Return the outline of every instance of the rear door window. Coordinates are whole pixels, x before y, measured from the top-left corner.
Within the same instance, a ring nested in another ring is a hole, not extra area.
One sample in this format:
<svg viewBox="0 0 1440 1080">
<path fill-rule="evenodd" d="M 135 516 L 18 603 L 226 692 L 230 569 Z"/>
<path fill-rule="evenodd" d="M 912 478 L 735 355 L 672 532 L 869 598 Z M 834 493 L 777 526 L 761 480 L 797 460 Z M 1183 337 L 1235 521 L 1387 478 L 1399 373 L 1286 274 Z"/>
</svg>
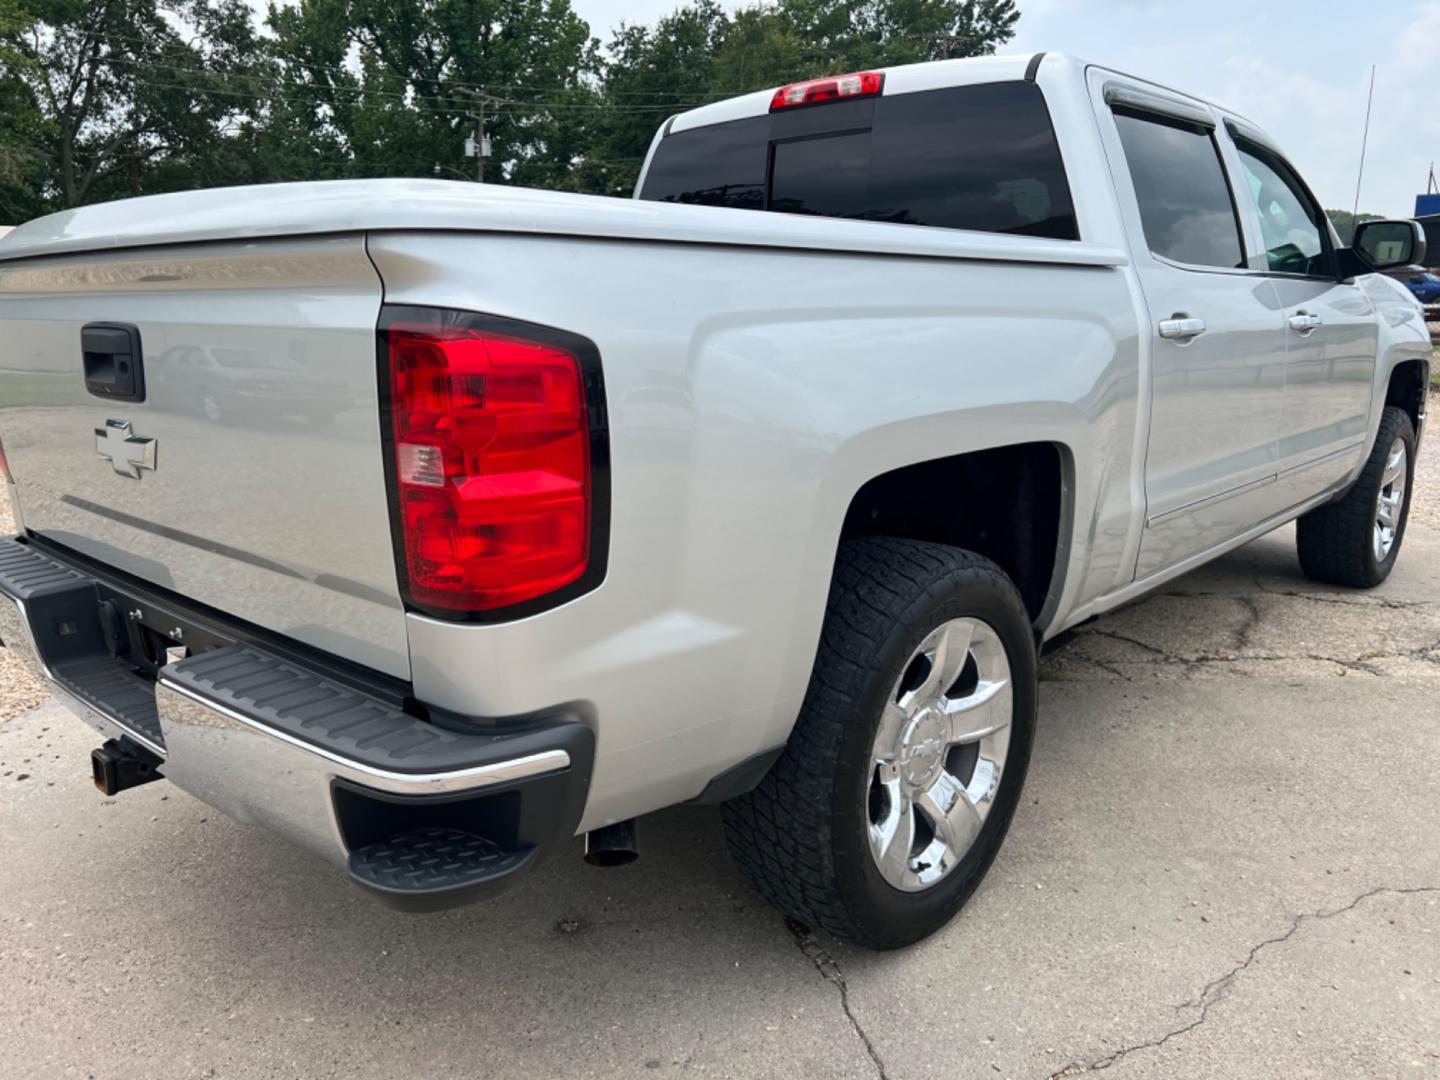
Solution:
<svg viewBox="0 0 1440 1080">
<path fill-rule="evenodd" d="M 1152 253 L 1177 263 L 1200 267 L 1239 268 L 1245 267 L 1239 221 L 1212 130 L 1192 122 L 1115 107 L 1114 117 L 1136 196 L 1146 243 Z"/>
<path fill-rule="evenodd" d="M 644 199 L 714 205 L 1078 240 L 1071 194 L 1043 95 L 1032 82 L 1006 82 L 885 96 L 870 100 L 819 105 L 675 133 L 660 141 L 640 195 Z"/>
</svg>

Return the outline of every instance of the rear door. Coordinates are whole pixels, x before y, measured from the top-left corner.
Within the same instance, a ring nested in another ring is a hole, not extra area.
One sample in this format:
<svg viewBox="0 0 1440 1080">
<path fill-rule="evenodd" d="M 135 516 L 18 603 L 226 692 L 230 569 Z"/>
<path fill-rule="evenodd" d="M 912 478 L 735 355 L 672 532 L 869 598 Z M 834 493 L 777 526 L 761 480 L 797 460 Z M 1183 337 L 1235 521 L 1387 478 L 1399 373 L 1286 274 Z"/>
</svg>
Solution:
<svg viewBox="0 0 1440 1080">
<path fill-rule="evenodd" d="M 0 427 L 25 527 L 38 535 L 220 611 L 400 678 L 409 676 L 405 621 L 398 590 L 380 443 L 375 335 L 382 290 L 359 235 L 98 252 L 0 263 Z M 120 328 L 108 337 L 123 344 L 133 329 L 146 384 L 142 401 L 107 398 L 87 389 L 82 341 L 87 324 Z"/>
<path fill-rule="evenodd" d="M 1284 398 L 1277 431 L 1280 488 L 1292 505 L 1346 475 L 1364 452 L 1374 383 L 1378 338 L 1375 307 L 1356 282 L 1338 280 L 1332 237 L 1323 211 L 1293 168 L 1277 151 L 1231 126 L 1242 175 L 1242 203 L 1259 233 L 1265 269 L 1278 295 L 1286 326 L 1286 370 Z"/>
<path fill-rule="evenodd" d="M 1093 70 L 1092 87 L 1105 146 L 1149 315 L 1152 386 L 1150 426 L 1145 475 L 1146 519 L 1135 575 L 1142 578 L 1223 542 L 1279 510 L 1275 488 L 1278 425 L 1285 386 L 1285 340 L 1278 298 L 1269 279 L 1250 273 L 1237 205 L 1226 175 L 1213 113 L 1204 105 L 1104 71 Z"/>
</svg>

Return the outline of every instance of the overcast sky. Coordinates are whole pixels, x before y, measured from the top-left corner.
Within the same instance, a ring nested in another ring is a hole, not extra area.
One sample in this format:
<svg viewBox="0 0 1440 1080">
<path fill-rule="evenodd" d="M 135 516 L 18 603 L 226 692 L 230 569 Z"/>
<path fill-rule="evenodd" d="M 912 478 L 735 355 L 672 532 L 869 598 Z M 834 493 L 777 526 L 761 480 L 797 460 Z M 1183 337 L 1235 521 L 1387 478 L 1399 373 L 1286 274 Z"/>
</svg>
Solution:
<svg viewBox="0 0 1440 1080">
<path fill-rule="evenodd" d="M 1414 210 L 1414 195 L 1423 192 L 1430 164 L 1440 154 L 1440 1 L 1373 0 L 1369 3 L 1308 0 L 1021 0 L 1017 38 L 1003 52 L 1063 51 L 1222 102 L 1256 122 L 1275 137 L 1327 207 L 1349 209 L 1353 203 L 1371 64 L 1378 66 L 1360 210 L 1408 217 Z M 678 6 L 675 0 L 572 0 L 573 6 L 603 42 L 619 21 L 648 22 Z"/>
</svg>

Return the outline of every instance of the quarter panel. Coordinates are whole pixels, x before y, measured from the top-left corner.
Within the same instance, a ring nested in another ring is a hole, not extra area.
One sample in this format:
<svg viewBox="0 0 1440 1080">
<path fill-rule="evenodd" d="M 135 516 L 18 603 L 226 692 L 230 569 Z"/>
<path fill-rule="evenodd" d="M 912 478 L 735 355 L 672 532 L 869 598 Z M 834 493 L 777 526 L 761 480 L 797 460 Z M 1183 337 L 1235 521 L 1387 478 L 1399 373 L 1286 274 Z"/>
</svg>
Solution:
<svg viewBox="0 0 1440 1080">
<path fill-rule="evenodd" d="M 1071 502 L 1083 541 L 1072 545 L 1060 607 L 1114 588 L 1125 572 L 1123 556 L 1132 509 L 1129 489 L 1138 363 L 1135 320 L 1124 272 L 1116 269 L 557 239 L 395 233 L 371 235 L 369 246 L 390 302 L 450 306 L 530 320 L 585 335 L 600 349 L 608 397 L 613 482 L 608 577 L 595 591 L 534 618 L 497 626 L 455 626 L 411 614 L 408 620 L 416 694 L 423 700 L 468 712 L 505 715 L 576 702 L 598 727 L 598 759 L 584 829 L 690 798 L 717 772 L 786 738 L 810 675 L 841 525 L 852 496 L 868 479 L 902 465 L 989 446 L 1044 440 L 1065 446 L 1075 463 Z"/>
</svg>

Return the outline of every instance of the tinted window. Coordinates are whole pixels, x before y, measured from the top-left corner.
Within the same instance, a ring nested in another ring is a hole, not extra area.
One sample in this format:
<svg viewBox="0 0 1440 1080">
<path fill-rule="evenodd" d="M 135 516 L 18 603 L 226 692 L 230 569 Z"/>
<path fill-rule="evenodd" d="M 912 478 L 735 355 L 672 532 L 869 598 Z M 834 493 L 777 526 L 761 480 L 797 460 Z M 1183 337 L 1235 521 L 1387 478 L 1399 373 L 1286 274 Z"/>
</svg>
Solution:
<svg viewBox="0 0 1440 1080">
<path fill-rule="evenodd" d="M 1212 132 L 1200 126 L 1147 114 L 1133 114 L 1116 108 L 1115 119 L 1136 195 L 1146 242 L 1151 252 L 1174 261 L 1191 265 L 1236 268 L 1244 265 L 1239 229 L 1232 199 Z"/>
<path fill-rule="evenodd" d="M 1271 270 L 1289 273 L 1330 276 L 1330 262 L 1323 237 L 1319 208 L 1313 205 L 1290 169 L 1277 158 L 1248 144 L 1236 143 L 1250 193 L 1258 210 L 1268 265 Z"/>
<path fill-rule="evenodd" d="M 1041 92 L 1032 82 L 1011 82 L 884 96 L 873 101 L 873 112 L 849 107 L 861 102 L 822 105 L 672 134 L 660 142 L 644 185 L 641 198 L 876 220 L 910 224 L 1077 239 L 1078 233 L 1063 164 Z"/>
<path fill-rule="evenodd" d="M 873 138 L 869 217 L 884 220 L 1070 239 L 1078 237 L 1068 184 L 1042 93 L 1032 82 L 983 84 L 879 99 Z"/>
<path fill-rule="evenodd" d="M 662 140 L 650 164 L 642 197 L 674 202 L 755 209 L 763 209 L 765 204 L 769 116 L 698 128 L 668 136 Z"/>
<path fill-rule="evenodd" d="M 870 132 L 782 142 L 774 145 L 770 189 L 770 210 L 837 217 L 857 217 L 865 215 L 869 182 Z"/>
</svg>

